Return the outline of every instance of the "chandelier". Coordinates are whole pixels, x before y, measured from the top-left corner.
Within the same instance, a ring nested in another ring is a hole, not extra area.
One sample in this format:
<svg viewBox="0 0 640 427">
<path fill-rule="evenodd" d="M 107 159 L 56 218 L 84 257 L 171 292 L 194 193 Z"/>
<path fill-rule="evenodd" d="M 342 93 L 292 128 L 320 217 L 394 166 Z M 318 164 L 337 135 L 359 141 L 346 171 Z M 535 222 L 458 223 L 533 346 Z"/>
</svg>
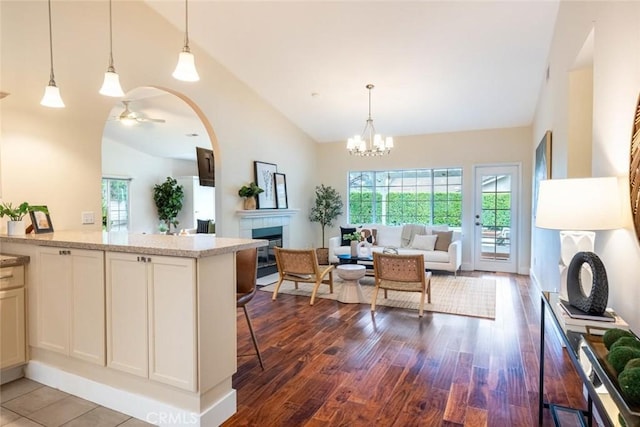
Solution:
<svg viewBox="0 0 640 427">
<path fill-rule="evenodd" d="M 365 127 L 361 135 L 357 135 L 347 140 L 347 149 L 349 154 L 359 156 L 381 156 L 389 153 L 393 147 L 393 141 L 392 137 L 383 138 L 380 134 L 376 134 L 371 115 L 371 91 L 375 86 L 372 84 L 367 84 L 366 87 L 369 92 L 369 112 Z"/>
</svg>

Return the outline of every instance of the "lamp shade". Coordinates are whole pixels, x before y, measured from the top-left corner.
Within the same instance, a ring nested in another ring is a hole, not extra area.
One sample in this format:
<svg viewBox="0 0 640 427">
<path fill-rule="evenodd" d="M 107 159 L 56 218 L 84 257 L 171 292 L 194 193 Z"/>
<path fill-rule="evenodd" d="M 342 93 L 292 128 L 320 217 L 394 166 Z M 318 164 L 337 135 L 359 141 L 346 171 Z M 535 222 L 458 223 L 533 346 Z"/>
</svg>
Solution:
<svg viewBox="0 0 640 427">
<path fill-rule="evenodd" d="M 114 70 L 105 72 L 103 84 L 99 92 L 101 94 L 106 96 L 117 97 L 123 97 L 124 93 L 120 84 L 119 76 Z"/>
<path fill-rule="evenodd" d="M 55 108 L 64 108 L 65 105 L 61 97 L 59 88 L 55 84 L 50 83 L 45 89 L 44 95 L 41 101 L 41 105 L 48 107 Z"/>
<path fill-rule="evenodd" d="M 175 79 L 183 81 L 192 82 L 199 81 L 199 76 L 196 69 L 195 64 L 194 55 L 188 51 L 182 51 L 179 55 L 178 63 L 175 70 L 172 75 Z"/>
<path fill-rule="evenodd" d="M 540 182 L 535 225 L 540 228 L 560 230 L 605 230 L 618 228 L 622 226 L 621 206 L 617 178 L 613 177 L 599 177 L 597 178 L 559 179 L 544 180 Z"/>
</svg>

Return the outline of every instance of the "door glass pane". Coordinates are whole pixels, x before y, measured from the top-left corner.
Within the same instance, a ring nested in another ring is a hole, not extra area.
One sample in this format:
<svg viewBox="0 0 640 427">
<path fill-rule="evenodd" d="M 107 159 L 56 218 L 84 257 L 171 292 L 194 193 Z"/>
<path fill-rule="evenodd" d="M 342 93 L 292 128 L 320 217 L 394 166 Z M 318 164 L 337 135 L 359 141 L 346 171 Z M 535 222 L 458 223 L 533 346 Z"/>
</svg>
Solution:
<svg viewBox="0 0 640 427">
<path fill-rule="evenodd" d="M 481 214 L 482 222 L 482 241 L 481 256 L 482 260 L 498 260 L 507 261 L 511 259 L 510 231 L 511 227 L 511 175 L 482 175 L 482 210 Z"/>
</svg>

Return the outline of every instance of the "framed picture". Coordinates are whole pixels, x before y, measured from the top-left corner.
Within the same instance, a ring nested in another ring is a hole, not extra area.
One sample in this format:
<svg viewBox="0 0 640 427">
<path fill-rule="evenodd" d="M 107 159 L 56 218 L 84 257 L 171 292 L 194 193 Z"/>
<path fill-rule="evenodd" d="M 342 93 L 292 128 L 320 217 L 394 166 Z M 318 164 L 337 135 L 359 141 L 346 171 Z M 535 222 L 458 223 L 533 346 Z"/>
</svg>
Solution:
<svg viewBox="0 0 640 427">
<path fill-rule="evenodd" d="M 276 164 L 254 161 L 255 179 L 257 185 L 264 190 L 263 192 L 258 195 L 257 202 L 257 209 L 273 209 L 277 207 L 276 200 L 274 175 L 277 171 L 277 166 Z"/>
<path fill-rule="evenodd" d="M 286 175 L 281 173 L 274 173 L 275 181 L 275 188 L 277 203 L 277 209 L 287 209 L 288 207 L 287 193 L 286 180 Z"/>
<path fill-rule="evenodd" d="M 30 209 L 29 213 L 33 228 L 36 233 L 44 233 L 53 232 L 53 226 L 49 214 L 44 212 L 31 210 Z"/>
<path fill-rule="evenodd" d="M 535 152 L 535 165 L 533 185 L 534 185 L 533 192 L 533 214 L 534 222 L 537 215 L 537 205 L 539 188 L 541 180 L 551 179 L 551 166 L 552 144 L 551 131 L 546 131 Z"/>
</svg>

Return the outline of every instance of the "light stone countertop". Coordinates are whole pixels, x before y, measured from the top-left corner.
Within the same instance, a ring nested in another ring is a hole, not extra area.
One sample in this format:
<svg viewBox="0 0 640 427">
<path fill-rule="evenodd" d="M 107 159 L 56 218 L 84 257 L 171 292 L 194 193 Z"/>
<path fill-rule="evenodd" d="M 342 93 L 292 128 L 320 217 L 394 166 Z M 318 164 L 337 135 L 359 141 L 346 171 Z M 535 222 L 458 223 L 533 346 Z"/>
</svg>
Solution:
<svg viewBox="0 0 640 427">
<path fill-rule="evenodd" d="M 239 250 L 265 246 L 268 244 L 267 240 L 246 239 L 217 237 L 209 234 L 170 235 L 158 234 L 133 234 L 122 232 L 83 231 L 56 231 L 51 233 L 33 234 L 28 234 L 21 236 L 14 236 L 0 235 L 0 244 L 5 243 L 23 243 L 44 246 L 135 253 L 151 255 L 198 258 L 234 252 Z"/>
</svg>

